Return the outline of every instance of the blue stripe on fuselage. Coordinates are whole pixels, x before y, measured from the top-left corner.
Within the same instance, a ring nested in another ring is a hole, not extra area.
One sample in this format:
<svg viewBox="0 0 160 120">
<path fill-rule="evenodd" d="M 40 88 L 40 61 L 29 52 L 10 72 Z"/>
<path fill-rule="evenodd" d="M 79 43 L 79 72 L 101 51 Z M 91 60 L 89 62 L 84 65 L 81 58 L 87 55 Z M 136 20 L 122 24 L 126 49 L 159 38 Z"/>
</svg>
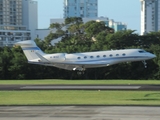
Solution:
<svg viewBox="0 0 160 120">
<path fill-rule="evenodd" d="M 21 48 L 24 50 L 42 50 L 38 47 L 27 47 L 25 48 Z"/>
<path fill-rule="evenodd" d="M 99 59 L 87 60 L 81 60 L 69 61 L 70 62 L 96 62 L 110 60 L 115 60 L 118 59 L 116 60 L 121 59 L 133 58 L 131 59 L 136 58 L 146 58 L 146 56 L 126 56 L 122 57 L 118 57 L 104 58 Z"/>
</svg>

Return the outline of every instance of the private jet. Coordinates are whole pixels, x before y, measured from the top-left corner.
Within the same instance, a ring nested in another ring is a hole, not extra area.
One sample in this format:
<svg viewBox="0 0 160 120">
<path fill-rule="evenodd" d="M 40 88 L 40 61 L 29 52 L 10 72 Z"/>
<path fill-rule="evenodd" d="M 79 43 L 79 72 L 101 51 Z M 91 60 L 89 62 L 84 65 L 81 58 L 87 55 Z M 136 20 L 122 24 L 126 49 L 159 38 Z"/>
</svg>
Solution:
<svg viewBox="0 0 160 120">
<path fill-rule="evenodd" d="M 47 66 L 51 66 L 63 69 L 77 71 L 82 71 L 84 72 L 87 68 L 91 68 L 102 67 L 108 66 L 124 62 L 131 62 L 138 61 L 142 61 L 145 67 L 147 67 L 146 64 L 145 60 L 147 60 L 152 59 L 156 57 L 154 54 L 144 51 L 146 50 L 140 49 L 131 49 L 113 50 L 103 51 L 89 52 L 75 53 L 69 54 L 65 53 L 61 53 L 47 54 L 42 51 L 36 44 L 33 40 L 28 40 L 24 41 L 18 42 L 14 45 L 20 45 L 25 55 L 28 60 L 28 63 L 33 64 L 43 65 Z"/>
</svg>

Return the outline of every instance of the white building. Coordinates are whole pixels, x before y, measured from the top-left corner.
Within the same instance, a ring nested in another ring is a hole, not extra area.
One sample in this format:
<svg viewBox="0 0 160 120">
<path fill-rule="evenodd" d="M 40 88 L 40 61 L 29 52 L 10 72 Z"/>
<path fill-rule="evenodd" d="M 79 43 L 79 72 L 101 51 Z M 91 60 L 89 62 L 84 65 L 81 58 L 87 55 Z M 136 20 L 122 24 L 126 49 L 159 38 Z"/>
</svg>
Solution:
<svg viewBox="0 0 160 120">
<path fill-rule="evenodd" d="M 47 37 L 50 33 L 51 31 L 52 33 L 52 30 L 48 28 L 49 29 L 37 29 L 35 30 L 36 38 L 38 38 L 42 40 L 44 40 L 46 36 Z"/>
<path fill-rule="evenodd" d="M 31 31 L 31 39 L 35 39 L 36 38 L 35 31 L 38 27 L 38 12 L 37 1 L 29 0 L 22 0 L 23 2 L 22 1 L 23 5 L 22 3 L 23 10 L 22 15 L 22 24 L 28 27 L 26 28 Z"/>
<path fill-rule="evenodd" d="M 71 17 L 80 17 L 84 18 L 85 17 L 89 18 L 93 18 L 98 16 L 98 4 L 97 0 L 64 0 L 64 18 Z"/>
<path fill-rule="evenodd" d="M 30 9 L 33 10 L 37 10 L 35 9 L 31 9 L 31 7 L 25 7 L 27 6 L 31 6 L 31 2 L 32 3 L 34 2 L 31 0 L 0 0 L 0 47 L 5 46 L 13 46 L 14 43 L 18 41 L 21 41 L 31 39 L 31 32 L 34 27 L 35 27 L 36 30 L 36 26 L 32 25 L 35 24 L 37 21 L 38 20 L 34 21 L 35 20 L 30 21 L 26 18 L 31 18 L 33 15 L 32 16 L 26 12 Z M 34 14 L 34 19 L 36 19 L 36 13 L 29 11 Z M 31 23 L 27 24 L 27 22 L 28 21 Z M 24 18 L 25 16 L 25 20 Z M 27 4 L 24 4 L 25 3 Z"/>
<path fill-rule="evenodd" d="M 140 0 L 141 4 L 141 35 L 143 35 L 149 32 L 155 31 L 155 32 L 160 30 L 160 0 Z"/>
</svg>

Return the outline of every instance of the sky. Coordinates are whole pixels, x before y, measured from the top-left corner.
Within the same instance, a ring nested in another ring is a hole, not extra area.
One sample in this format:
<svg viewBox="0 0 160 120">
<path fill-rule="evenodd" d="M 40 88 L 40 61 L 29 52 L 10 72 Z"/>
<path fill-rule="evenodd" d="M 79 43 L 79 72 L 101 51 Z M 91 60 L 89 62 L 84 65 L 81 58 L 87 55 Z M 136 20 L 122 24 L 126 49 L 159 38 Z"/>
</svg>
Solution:
<svg viewBox="0 0 160 120">
<path fill-rule="evenodd" d="M 112 19 L 116 22 L 123 22 L 123 23 L 127 24 L 127 29 L 136 30 L 138 34 L 139 32 L 140 34 L 140 0 L 98 0 L 98 17 L 102 16 L 107 17 L 110 19 Z M 63 18 L 63 1 L 65 0 L 35 0 L 33 1 L 38 1 L 38 28 L 42 29 L 44 28 L 48 28 L 50 24 L 50 19 L 59 18 Z"/>
</svg>

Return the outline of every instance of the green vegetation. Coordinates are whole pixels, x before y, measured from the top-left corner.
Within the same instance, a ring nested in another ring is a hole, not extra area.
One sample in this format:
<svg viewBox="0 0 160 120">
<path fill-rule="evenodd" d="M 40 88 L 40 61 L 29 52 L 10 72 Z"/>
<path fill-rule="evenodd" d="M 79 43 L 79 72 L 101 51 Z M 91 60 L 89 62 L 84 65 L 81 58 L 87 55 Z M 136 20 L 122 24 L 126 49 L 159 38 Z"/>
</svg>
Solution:
<svg viewBox="0 0 160 120">
<path fill-rule="evenodd" d="M 102 85 L 109 84 L 124 84 L 128 85 L 133 84 L 160 84 L 160 81 L 158 80 L 56 80 L 58 79 L 54 80 L 49 80 L 45 79 L 47 80 L 0 80 L 0 85 L 9 84 L 62 84 L 60 85 L 65 84 L 104 84 Z"/>
<path fill-rule="evenodd" d="M 52 67 L 41 66 L 28 64 L 26 59 L 20 47 L 16 47 L 10 48 L 8 47 L 0 48 L 0 79 L 2 80 L 13 79 L 17 80 L 18 79 L 140 79 L 144 80 L 149 79 L 154 79 L 159 80 L 160 78 L 160 32 L 151 32 L 143 36 L 138 35 L 135 30 L 128 30 L 115 32 L 112 28 L 107 27 L 104 22 L 90 21 L 84 24 L 81 18 L 77 18 L 67 18 L 64 24 L 54 23 L 49 26 L 50 30 L 55 28 L 58 30 L 54 33 L 50 33 L 43 41 L 39 39 L 35 39 L 35 41 L 40 48 L 47 53 L 57 53 L 61 52 L 68 53 L 81 52 L 111 50 L 129 48 L 141 48 L 153 53 L 158 57 L 152 60 L 148 60 L 147 63 L 148 67 L 145 69 L 143 64 L 140 62 L 127 63 L 123 63 L 107 67 L 90 69 L 87 69 L 85 75 L 77 75 L 76 72 L 69 71 Z M 59 37 L 62 37 L 62 41 L 58 43 L 54 46 L 51 45 L 51 41 Z M 68 28 L 65 32 L 62 28 L 68 24 Z"/>
<path fill-rule="evenodd" d="M 160 105 L 160 92 L 158 91 L 116 91 L 96 90 L 92 91 L 86 90 L 48 90 L 44 91 L 0 91 L 0 105 L 72 105 L 76 104 L 77 105 L 97 105 L 95 104 L 102 105 Z M 47 79 L 45 80 L 2 80 L 0 81 L 0 85 L 9 84 L 104 84 L 134 84 L 160 84 L 160 81 L 156 80 L 51 80 Z"/>
<path fill-rule="evenodd" d="M 95 104 L 102 105 L 160 105 L 160 94 L 159 92 L 151 91 L 72 91 L 69 90 L 65 91 L 0 91 L 0 105 L 65 105 L 70 104 L 75 105 L 73 104 L 80 105 L 97 105 Z"/>
</svg>

